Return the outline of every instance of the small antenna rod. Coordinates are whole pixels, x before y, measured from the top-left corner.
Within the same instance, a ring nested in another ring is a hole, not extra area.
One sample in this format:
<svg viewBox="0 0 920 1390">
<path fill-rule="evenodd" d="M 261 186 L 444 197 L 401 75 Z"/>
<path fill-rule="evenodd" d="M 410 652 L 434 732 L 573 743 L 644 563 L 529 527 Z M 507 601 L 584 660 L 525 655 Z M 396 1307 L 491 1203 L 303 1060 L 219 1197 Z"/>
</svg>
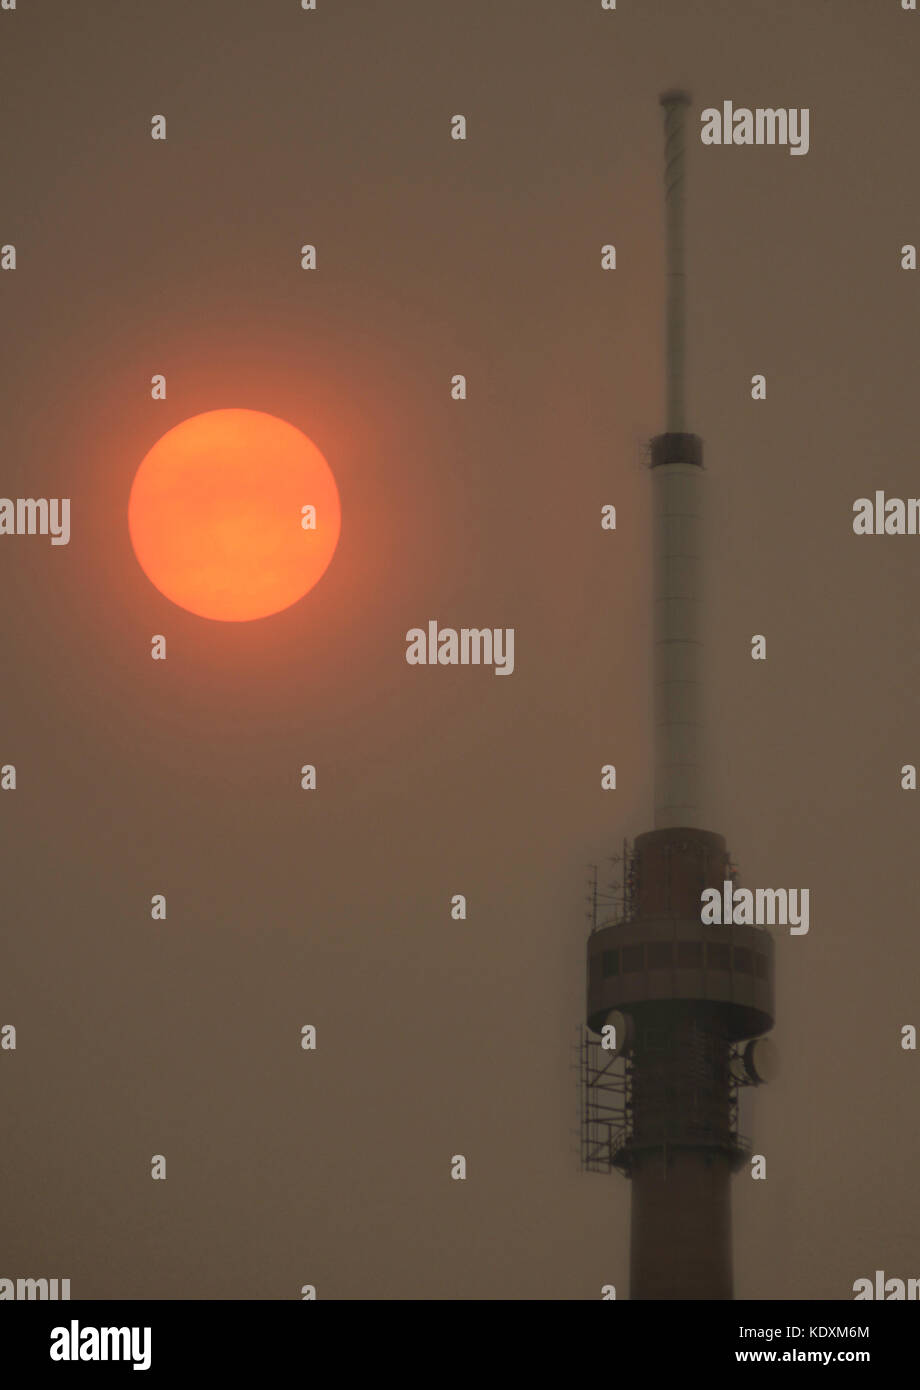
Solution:
<svg viewBox="0 0 920 1390">
<path fill-rule="evenodd" d="M 684 243 L 684 113 L 691 100 L 689 94 L 683 91 L 668 91 L 661 96 L 660 101 L 665 110 L 665 187 L 667 287 L 666 352 L 666 377 L 667 391 L 666 430 L 670 433 L 683 433 L 685 426 L 684 374 L 685 364 L 685 266 Z"/>
</svg>

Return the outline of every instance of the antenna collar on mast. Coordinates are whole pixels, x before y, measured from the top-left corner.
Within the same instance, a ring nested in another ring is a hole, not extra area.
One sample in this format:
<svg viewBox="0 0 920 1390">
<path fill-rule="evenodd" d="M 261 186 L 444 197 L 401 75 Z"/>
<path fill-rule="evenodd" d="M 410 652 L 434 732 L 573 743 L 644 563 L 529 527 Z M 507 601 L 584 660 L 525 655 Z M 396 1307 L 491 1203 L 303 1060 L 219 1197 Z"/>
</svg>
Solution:
<svg viewBox="0 0 920 1390">
<path fill-rule="evenodd" d="M 669 432 L 654 437 L 651 441 L 651 467 L 676 463 L 703 466 L 703 440 L 695 434 L 683 432 Z"/>
</svg>

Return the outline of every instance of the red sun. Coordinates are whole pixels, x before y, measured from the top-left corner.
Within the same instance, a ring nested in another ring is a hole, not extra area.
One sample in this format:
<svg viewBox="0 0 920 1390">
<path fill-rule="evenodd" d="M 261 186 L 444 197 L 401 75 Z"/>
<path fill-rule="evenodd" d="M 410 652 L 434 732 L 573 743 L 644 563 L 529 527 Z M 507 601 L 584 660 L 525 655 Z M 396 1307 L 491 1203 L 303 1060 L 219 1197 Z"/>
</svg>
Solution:
<svg viewBox="0 0 920 1390">
<path fill-rule="evenodd" d="M 322 453 L 300 430 L 271 414 L 245 409 L 222 409 L 193 416 L 166 432 L 146 454 L 135 476 L 128 505 L 129 531 L 135 554 L 148 579 L 170 600 L 195 614 L 220 621 L 247 621 L 273 614 L 295 603 L 318 582 L 332 559 L 340 533 L 340 504 L 335 479 Z"/>
</svg>

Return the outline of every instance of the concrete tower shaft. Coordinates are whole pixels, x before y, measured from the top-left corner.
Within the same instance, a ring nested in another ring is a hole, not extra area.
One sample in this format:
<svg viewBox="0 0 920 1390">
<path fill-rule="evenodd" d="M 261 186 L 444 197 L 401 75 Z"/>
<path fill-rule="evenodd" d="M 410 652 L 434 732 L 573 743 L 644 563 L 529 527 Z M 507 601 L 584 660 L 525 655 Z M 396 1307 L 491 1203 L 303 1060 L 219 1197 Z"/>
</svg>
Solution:
<svg viewBox="0 0 920 1390">
<path fill-rule="evenodd" d="M 729 1300 L 733 1299 L 731 1202 L 730 1191 L 732 1165 L 726 1156 L 702 1151 L 684 1151 L 669 1157 L 649 1153 L 633 1170 L 631 1210 L 630 1293 L 631 1300 Z"/>
</svg>

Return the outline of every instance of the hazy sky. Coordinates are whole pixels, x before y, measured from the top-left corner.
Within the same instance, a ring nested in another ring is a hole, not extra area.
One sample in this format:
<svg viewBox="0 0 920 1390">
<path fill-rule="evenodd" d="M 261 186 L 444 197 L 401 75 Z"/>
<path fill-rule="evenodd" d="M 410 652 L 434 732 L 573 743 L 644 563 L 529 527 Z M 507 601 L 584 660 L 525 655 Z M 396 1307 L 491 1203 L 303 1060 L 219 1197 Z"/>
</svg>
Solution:
<svg viewBox="0 0 920 1390">
<path fill-rule="evenodd" d="M 0 13 L 0 85 L 5 95 L 0 242 L 16 244 L 18 269 L 1 275 L 4 495 L 72 498 L 72 542 L 0 537 L 3 671 L 0 763 L 17 765 L 18 790 L 0 795 L 3 928 L 0 1022 L 17 1025 L 18 1050 L 0 1053 L 5 1139 L 1 1276 L 70 1276 L 74 1298 L 296 1298 L 306 1282 L 323 1298 L 598 1298 L 602 1282 L 628 1288 L 628 1183 L 578 1171 L 573 1046 L 584 1008 L 584 867 L 651 825 L 649 484 L 642 447 L 663 425 L 662 88 L 688 86 L 689 425 L 705 438 L 712 523 L 709 654 L 715 734 L 710 828 L 726 836 L 746 885 L 811 889 L 810 934 L 777 937 L 777 1029 L 784 1076 L 757 1096 L 753 1125 L 768 1180 L 734 1179 L 737 1296 L 846 1299 L 861 1275 L 919 1276 L 917 1054 L 900 1050 L 900 1027 L 919 1023 L 918 796 L 899 789 L 900 765 L 920 761 L 916 592 L 920 537 L 855 538 L 855 497 L 917 494 L 917 274 L 900 270 L 900 246 L 920 242 L 915 121 L 920 19 L 893 0 L 597 3 L 323 0 L 308 14 L 293 0 L 48 3 Z M 210 623 L 169 604 L 136 566 L 126 528 L 127 495 L 139 460 L 166 429 L 198 411 L 237 406 L 269 411 L 304 429 L 328 458 L 342 495 L 342 540 L 325 578 L 294 608 L 253 624 Z M 810 108 L 810 152 L 700 145 L 699 111 L 722 103 Z M 515 672 L 407 666 L 405 632 L 427 623 L 515 628 Z M 618 791 L 599 790 L 602 763 L 617 764 Z M 452 894 L 468 895 L 468 921 L 450 921 Z M 751 634 L 767 635 L 768 661 L 750 661 Z M 452 1154 L 467 1155 L 468 1181 L 450 1181 Z M 152 894 L 168 896 L 167 921 L 150 921 Z M 316 793 L 298 786 L 305 762 L 318 766 Z M 167 374 L 167 400 L 150 400 L 152 374 Z M 167 636 L 168 660 L 150 660 L 152 634 Z M 167 1156 L 167 1181 L 150 1180 L 151 1155 Z M 616 533 L 598 524 L 604 502 L 617 505 Z M 468 401 L 449 398 L 456 372 L 468 376 Z M 319 1030 L 315 1054 L 298 1046 L 305 1023 Z M 317 245 L 317 271 L 299 269 L 305 242 Z M 455 112 L 468 118 L 467 141 L 449 139 Z M 150 140 L 152 115 L 167 116 L 167 141 Z M 617 271 L 599 269 L 606 242 L 617 245 Z M 767 375 L 767 401 L 750 400 L 756 372 Z"/>
</svg>

